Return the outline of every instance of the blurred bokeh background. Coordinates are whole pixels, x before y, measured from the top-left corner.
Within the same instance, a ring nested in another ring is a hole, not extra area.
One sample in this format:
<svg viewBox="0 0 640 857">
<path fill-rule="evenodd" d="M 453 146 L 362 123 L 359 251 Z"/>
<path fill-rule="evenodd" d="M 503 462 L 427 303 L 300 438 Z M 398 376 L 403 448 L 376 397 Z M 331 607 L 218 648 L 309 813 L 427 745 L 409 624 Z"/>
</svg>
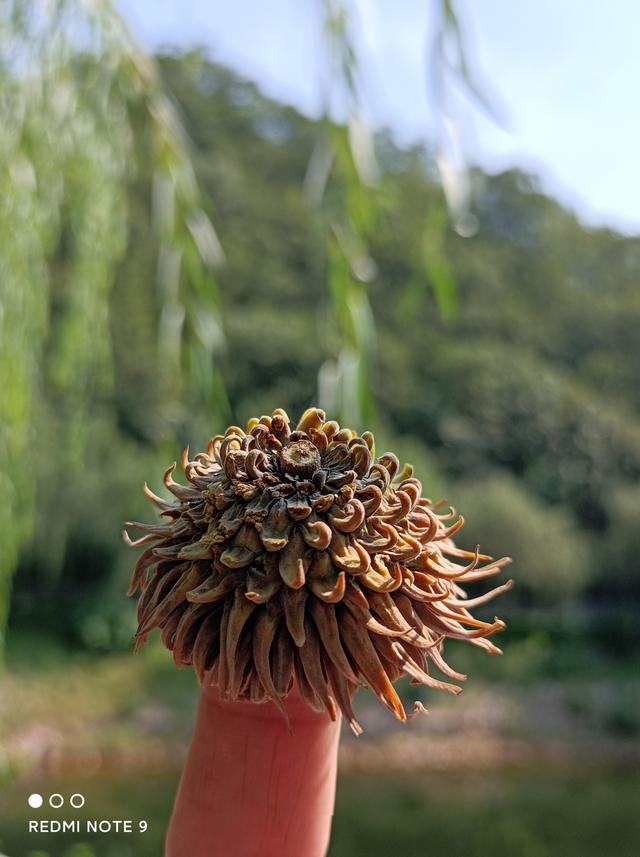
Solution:
<svg viewBox="0 0 640 857">
<path fill-rule="evenodd" d="M 640 849 L 640 750 L 639 603 L 640 505 L 640 221 L 634 148 L 640 117 L 631 95 L 639 58 L 630 40 L 640 16 L 632 3 L 619 3 L 617 18 L 583 4 L 349 1 L 224 4 L 10 0 L 0 4 L 0 621 L 4 665 L 0 686 L 0 851 L 12 857 L 124 857 L 158 855 L 198 697 L 193 674 L 176 670 L 157 642 L 132 657 L 133 606 L 124 596 L 133 559 L 119 539 L 123 520 L 149 517 L 139 484 L 158 486 L 163 468 L 190 442 L 198 450 L 223 426 L 283 407 L 294 417 L 313 402 L 357 429 L 370 428 L 415 467 L 428 495 L 447 497 L 467 519 L 461 542 L 514 557 L 515 588 L 495 607 L 508 623 L 501 659 L 451 646 L 449 662 L 470 675 L 463 695 L 454 701 L 419 692 L 430 713 L 400 728 L 361 693 L 362 739 L 345 735 L 331 857 L 373 854 L 556 857 L 636 854 Z M 145 834 L 28 835 L 27 794 L 84 793 L 86 817 L 147 819 Z"/>
</svg>

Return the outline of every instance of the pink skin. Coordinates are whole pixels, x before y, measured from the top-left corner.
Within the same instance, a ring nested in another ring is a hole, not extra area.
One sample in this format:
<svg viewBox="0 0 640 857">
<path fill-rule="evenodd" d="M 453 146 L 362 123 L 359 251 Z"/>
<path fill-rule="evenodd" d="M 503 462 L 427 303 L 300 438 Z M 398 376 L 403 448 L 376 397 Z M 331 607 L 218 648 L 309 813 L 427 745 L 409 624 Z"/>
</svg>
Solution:
<svg viewBox="0 0 640 857">
<path fill-rule="evenodd" d="M 215 687 L 205 687 L 202 691 L 193 738 L 178 790 L 166 840 L 165 857 L 324 857 L 328 847 L 334 806 L 340 719 L 333 723 L 326 713 L 319 714 L 308 708 L 295 687 L 283 702 L 293 730 L 290 735 L 282 716 L 272 702 L 261 704 L 222 701 Z"/>
</svg>

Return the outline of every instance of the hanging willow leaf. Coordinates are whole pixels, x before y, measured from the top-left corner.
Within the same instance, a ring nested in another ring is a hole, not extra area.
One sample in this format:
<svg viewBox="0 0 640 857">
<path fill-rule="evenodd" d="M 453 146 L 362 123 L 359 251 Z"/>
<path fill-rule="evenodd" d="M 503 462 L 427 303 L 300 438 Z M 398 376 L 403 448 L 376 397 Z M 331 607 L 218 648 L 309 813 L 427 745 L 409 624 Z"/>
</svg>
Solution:
<svg viewBox="0 0 640 857">
<path fill-rule="evenodd" d="M 325 108 L 318 142 L 310 160 L 305 181 L 306 195 L 315 208 L 327 248 L 330 310 L 326 318 L 327 342 L 331 344 L 331 353 L 320 369 L 318 382 L 321 404 L 352 424 L 360 425 L 373 419 L 372 377 L 376 351 L 375 329 L 368 291 L 377 269 L 368 249 L 368 240 L 378 220 L 379 208 L 377 193 L 378 171 L 371 134 L 362 116 L 360 70 L 349 7 L 339 0 L 323 0 L 322 7 L 327 58 L 330 71 L 328 90 L 324 93 Z M 347 106 L 347 124 L 339 124 L 332 120 L 332 107 L 335 100 Z"/>
<path fill-rule="evenodd" d="M 358 40 L 354 25 L 354 7 L 349 0 L 322 0 L 326 50 L 330 70 L 320 137 L 309 163 L 305 184 L 308 198 L 316 207 L 327 244 L 330 311 L 327 315 L 326 342 L 332 343 L 330 355 L 320 370 L 318 384 L 321 404 L 354 425 L 361 425 L 375 416 L 371 379 L 377 351 L 367 286 L 376 277 L 376 266 L 368 251 L 368 244 L 379 219 L 380 195 L 372 135 L 363 120 L 362 61 L 357 49 Z M 446 208 L 459 234 L 471 234 L 466 170 L 454 170 L 444 142 L 444 130 L 440 136 L 438 159 L 446 204 L 425 202 L 425 217 L 405 294 L 397 311 L 404 318 L 416 308 L 428 287 L 432 289 L 438 310 L 446 322 L 457 315 L 457 291 L 444 243 L 448 228 Z M 436 26 L 428 56 L 432 106 L 439 126 L 446 130 L 456 126 L 450 120 L 446 91 L 450 77 L 459 82 L 472 99 L 496 119 L 496 114 L 472 73 L 458 15 L 451 0 L 437 0 Z M 344 126 L 331 120 L 336 108 L 348 114 Z M 453 46 L 453 61 L 448 55 L 447 46 Z"/>
<path fill-rule="evenodd" d="M 110 296 L 128 237 L 128 185 L 134 176 L 153 176 L 158 241 L 159 371 L 166 385 L 163 398 L 172 417 L 178 404 L 196 397 L 224 419 L 227 409 L 225 390 L 215 362 L 224 345 L 219 297 L 213 272 L 222 254 L 193 170 L 191 146 L 174 105 L 164 90 L 154 62 L 136 45 L 111 3 L 84 0 L 4 1 L 0 37 L 0 227 L 3 238 L 0 254 L 0 476 L 5 500 L 0 506 L 3 548 L 0 560 L 0 629 L 5 627 L 9 579 L 17 560 L 18 549 L 30 531 L 34 507 L 33 468 L 23 466 L 28 448 L 37 433 L 53 434 L 56 424 L 65 428 L 56 439 L 59 466 L 77 466 L 82 460 L 86 424 L 95 396 L 107 394 L 113 383 L 110 322 Z"/>
</svg>

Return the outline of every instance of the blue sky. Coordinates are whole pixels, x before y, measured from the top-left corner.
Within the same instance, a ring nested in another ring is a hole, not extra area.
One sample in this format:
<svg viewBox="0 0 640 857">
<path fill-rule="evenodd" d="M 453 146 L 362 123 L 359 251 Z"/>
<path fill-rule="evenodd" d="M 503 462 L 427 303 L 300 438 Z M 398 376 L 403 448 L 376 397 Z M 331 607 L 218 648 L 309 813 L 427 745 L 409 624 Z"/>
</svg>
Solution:
<svg viewBox="0 0 640 857">
<path fill-rule="evenodd" d="M 638 152 L 640 148 L 640 4 L 627 0 L 518 0 L 458 0 L 456 5 L 469 40 L 474 69 L 506 117 L 505 128 L 496 128 L 473 104 L 456 97 L 455 112 L 465 158 L 492 171 L 516 165 L 540 176 L 543 188 L 576 211 L 585 224 L 609 225 L 628 233 L 640 233 L 640 182 L 638 178 Z M 116 0 L 137 39 L 147 48 L 205 46 L 212 56 L 258 82 L 265 92 L 314 114 L 321 103 L 322 52 L 318 35 L 316 0 Z M 435 8 L 429 0 L 354 0 L 367 86 L 365 100 L 368 121 L 391 126 L 401 141 L 427 138 L 434 133 L 434 117 L 426 86 L 425 51 Z"/>
</svg>

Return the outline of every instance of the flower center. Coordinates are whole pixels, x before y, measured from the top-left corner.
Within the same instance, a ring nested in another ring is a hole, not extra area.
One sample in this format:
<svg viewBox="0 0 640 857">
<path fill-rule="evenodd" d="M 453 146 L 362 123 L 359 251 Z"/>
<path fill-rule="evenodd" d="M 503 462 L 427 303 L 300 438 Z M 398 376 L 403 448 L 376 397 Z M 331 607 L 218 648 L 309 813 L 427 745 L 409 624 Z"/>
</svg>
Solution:
<svg viewBox="0 0 640 857">
<path fill-rule="evenodd" d="M 299 440 L 285 446 L 280 453 L 280 462 L 284 471 L 290 475 L 298 477 L 309 478 L 320 467 L 321 461 L 319 451 L 313 443 L 307 440 Z"/>
</svg>

